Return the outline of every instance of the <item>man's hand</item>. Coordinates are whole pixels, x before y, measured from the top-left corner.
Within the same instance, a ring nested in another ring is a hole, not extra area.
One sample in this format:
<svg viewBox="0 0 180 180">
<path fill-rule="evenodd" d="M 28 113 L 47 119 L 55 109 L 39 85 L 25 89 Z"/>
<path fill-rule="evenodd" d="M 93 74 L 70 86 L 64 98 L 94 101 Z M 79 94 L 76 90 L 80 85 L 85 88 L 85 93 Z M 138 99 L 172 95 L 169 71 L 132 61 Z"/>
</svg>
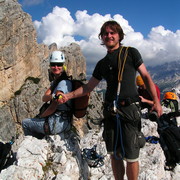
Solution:
<svg viewBox="0 0 180 180">
<path fill-rule="evenodd" d="M 160 102 L 156 102 L 158 103 L 154 103 L 154 105 L 152 107 L 151 112 L 154 111 L 156 111 L 158 115 L 159 118 L 163 113 L 163 110 L 161 105 Z"/>
<path fill-rule="evenodd" d="M 59 92 L 58 95 L 58 99 L 57 99 L 59 104 L 62 104 L 67 102 L 68 100 L 67 96 L 65 96 L 67 95 L 61 92 Z"/>
</svg>

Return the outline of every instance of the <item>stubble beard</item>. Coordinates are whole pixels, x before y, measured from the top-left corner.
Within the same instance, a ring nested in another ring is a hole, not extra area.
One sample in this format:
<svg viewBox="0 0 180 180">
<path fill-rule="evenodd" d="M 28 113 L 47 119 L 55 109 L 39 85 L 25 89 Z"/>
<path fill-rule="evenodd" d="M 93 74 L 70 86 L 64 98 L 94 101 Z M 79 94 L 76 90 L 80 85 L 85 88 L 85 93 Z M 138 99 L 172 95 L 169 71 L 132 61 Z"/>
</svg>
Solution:
<svg viewBox="0 0 180 180">
<path fill-rule="evenodd" d="M 111 44 L 107 43 L 106 46 L 106 48 L 109 50 L 113 50 L 118 48 L 119 46 L 119 42 Z"/>
</svg>

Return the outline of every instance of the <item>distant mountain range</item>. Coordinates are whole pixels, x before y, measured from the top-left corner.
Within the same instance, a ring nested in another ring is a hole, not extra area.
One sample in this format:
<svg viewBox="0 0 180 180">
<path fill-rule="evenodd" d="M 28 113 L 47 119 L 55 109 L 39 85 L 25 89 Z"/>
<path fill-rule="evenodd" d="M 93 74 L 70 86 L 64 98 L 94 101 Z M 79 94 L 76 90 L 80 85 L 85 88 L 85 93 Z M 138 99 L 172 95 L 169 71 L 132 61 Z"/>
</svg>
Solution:
<svg viewBox="0 0 180 180">
<path fill-rule="evenodd" d="M 147 67 L 148 70 L 152 77 L 152 78 L 154 81 L 159 87 L 161 91 L 161 95 L 162 94 L 167 91 L 170 91 L 171 89 L 180 85 L 180 59 L 179 61 L 175 61 L 171 62 L 156 66 L 152 67 Z"/>
</svg>

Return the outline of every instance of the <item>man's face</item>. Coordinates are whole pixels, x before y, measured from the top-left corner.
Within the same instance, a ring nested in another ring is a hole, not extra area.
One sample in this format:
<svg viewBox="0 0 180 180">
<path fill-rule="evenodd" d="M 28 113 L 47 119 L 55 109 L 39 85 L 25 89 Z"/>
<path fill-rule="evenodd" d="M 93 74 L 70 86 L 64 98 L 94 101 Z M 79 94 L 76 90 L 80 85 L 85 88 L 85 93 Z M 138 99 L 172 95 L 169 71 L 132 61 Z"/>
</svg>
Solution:
<svg viewBox="0 0 180 180">
<path fill-rule="evenodd" d="M 106 32 L 102 35 L 102 39 L 104 44 L 107 48 L 109 50 L 114 50 L 118 48 L 119 46 L 119 40 L 120 38 L 118 33 L 113 30 L 109 27 L 106 27 Z"/>
</svg>

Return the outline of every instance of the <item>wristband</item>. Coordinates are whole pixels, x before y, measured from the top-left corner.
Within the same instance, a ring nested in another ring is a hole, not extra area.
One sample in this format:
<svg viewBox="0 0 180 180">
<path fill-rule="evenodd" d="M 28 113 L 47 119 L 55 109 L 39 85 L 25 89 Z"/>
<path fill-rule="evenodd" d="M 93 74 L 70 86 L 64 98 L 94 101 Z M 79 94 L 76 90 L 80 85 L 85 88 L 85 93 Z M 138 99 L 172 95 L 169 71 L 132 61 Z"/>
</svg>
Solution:
<svg viewBox="0 0 180 180">
<path fill-rule="evenodd" d="M 55 99 L 56 94 L 52 94 L 52 100 Z"/>
</svg>

